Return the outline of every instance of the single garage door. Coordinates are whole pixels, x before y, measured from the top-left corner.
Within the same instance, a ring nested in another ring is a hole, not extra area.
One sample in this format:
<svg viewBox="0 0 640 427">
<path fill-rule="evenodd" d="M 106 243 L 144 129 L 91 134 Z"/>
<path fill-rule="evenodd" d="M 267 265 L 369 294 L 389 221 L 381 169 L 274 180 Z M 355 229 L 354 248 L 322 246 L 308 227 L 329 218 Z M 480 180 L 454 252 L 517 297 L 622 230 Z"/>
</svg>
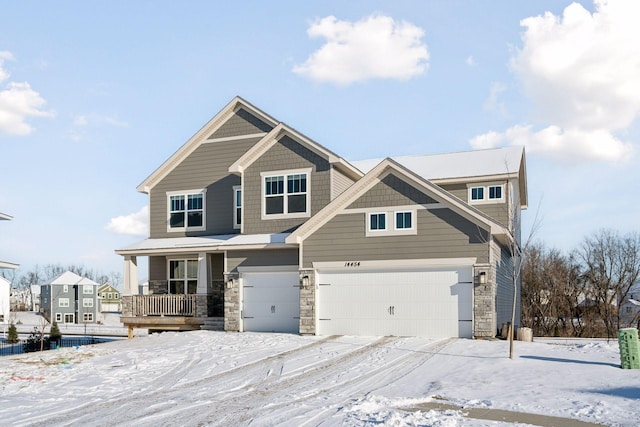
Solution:
<svg viewBox="0 0 640 427">
<path fill-rule="evenodd" d="M 243 301 L 242 314 L 244 331 L 265 332 L 299 332 L 299 273 L 295 272 L 259 272 L 243 273 L 242 277 L 243 289 Z"/>
<path fill-rule="evenodd" d="M 320 335 L 380 335 L 442 337 L 472 337 L 472 314 L 473 302 L 472 267 L 462 267 L 432 268 L 420 270 L 372 271 L 346 271 L 320 272 L 318 279 L 318 327 Z"/>
</svg>

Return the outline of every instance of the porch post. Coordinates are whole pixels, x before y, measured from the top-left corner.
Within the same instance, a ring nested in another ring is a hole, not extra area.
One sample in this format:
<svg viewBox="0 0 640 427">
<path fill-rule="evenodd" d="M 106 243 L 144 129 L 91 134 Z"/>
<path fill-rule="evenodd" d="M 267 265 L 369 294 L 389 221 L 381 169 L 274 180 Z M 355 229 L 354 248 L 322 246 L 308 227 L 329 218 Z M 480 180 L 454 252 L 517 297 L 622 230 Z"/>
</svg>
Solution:
<svg viewBox="0 0 640 427">
<path fill-rule="evenodd" d="M 124 258 L 124 281 L 123 290 L 124 295 L 139 295 L 138 283 L 138 279 L 137 256 L 125 255 Z"/>
<path fill-rule="evenodd" d="M 207 254 L 203 252 L 198 254 L 198 268 L 197 295 L 207 295 L 208 272 L 207 263 Z"/>
</svg>

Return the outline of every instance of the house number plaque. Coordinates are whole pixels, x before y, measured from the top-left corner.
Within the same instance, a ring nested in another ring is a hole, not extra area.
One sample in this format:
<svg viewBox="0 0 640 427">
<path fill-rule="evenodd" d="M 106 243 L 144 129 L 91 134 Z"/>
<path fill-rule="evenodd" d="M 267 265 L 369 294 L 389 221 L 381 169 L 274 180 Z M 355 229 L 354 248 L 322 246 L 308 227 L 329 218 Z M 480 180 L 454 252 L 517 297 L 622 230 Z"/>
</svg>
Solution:
<svg viewBox="0 0 640 427">
<path fill-rule="evenodd" d="M 360 261 L 348 261 L 344 263 L 344 267 L 360 267 Z"/>
</svg>

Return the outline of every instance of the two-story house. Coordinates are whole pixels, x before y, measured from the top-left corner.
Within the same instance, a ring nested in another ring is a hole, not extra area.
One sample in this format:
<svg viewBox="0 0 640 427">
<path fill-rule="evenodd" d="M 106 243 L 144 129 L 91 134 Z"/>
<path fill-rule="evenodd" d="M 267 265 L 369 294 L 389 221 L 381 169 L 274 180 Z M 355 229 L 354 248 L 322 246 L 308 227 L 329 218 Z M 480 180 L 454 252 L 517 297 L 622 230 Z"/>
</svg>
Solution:
<svg viewBox="0 0 640 427">
<path fill-rule="evenodd" d="M 350 162 L 238 97 L 232 101 L 137 187 L 148 196 L 150 211 L 149 239 L 115 251 L 124 257 L 123 323 L 132 328 L 186 330 L 205 326 L 232 331 L 270 331 L 308 334 L 390 335 L 495 337 L 500 324 L 510 321 L 513 292 L 510 243 L 519 239 L 520 213 L 528 204 L 524 149 L 517 147 L 479 151 Z M 137 257 L 148 257 L 150 295 L 138 295 Z"/>
<path fill-rule="evenodd" d="M 99 310 L 101 312 L 122 312 L 122 305 L 120 295 L 120 291 L 111 285 L 107 283 L 105 283 L 98 288 Z"/>
<path fill-rule="evenodd" d="M 47 320 L 52 323 L 54 321 L 60 324 L 78 324 L 95 323 L 97 320 L 97 289 L 99 285 L 95 282 L 87 278 L 82 277 L 72 272 L 67 271 L 48 283 L 41 286 L 40 297 L 41 311 Z"/>
</svg>

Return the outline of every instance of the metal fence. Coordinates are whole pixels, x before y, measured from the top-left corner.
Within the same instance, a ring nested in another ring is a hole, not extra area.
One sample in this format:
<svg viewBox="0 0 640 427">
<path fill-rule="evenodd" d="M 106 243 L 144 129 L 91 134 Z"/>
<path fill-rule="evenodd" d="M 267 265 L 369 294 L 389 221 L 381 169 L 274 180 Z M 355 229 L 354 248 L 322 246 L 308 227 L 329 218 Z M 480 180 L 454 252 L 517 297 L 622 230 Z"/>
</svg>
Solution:
<svg viewBox="0 0 640 427">
<path fill-rule="evenodd" d="M 45 336 L 44 343 L 44 350 L 53 350 L 59 348 L 72 347 L 76 347 L 113 341 L 112 339 L 91 337 L 63 337 L 60 341 L 50 340 Z M 27 339 L 23 339 L 15 344 L 11 344 L 3 340 L 0 340 L 0 356 L 4 356 L 27 353 L 28 352 L 40 351 L 40 341 L 34 342 Z"/>
</svg>

